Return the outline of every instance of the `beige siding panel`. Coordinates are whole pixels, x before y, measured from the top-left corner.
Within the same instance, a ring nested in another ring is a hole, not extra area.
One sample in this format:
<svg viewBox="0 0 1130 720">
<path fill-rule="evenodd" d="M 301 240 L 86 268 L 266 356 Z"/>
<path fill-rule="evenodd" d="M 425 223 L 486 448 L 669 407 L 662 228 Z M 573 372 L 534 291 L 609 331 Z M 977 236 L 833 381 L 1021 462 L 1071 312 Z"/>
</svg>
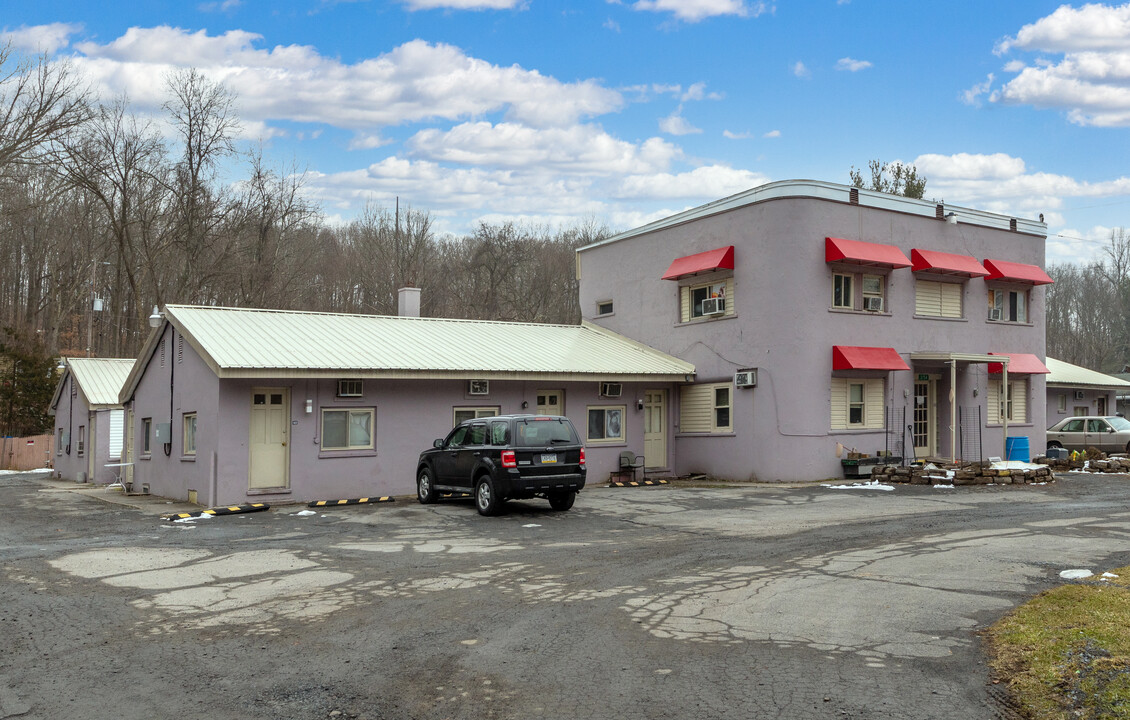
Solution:
<svg viewBox="0 0 1130 720">
<path fill-rule="evenodd" d="M 987 399 L 987 415 L 986 422 L 996 424 L 1001 424 L 1000 401 L 1000 391 L 1001 379 L 995 379 L 988 382 Z"/>
<path fill-rule="evenodd" d="M 680 387 L 680 432 L 710 432 L 712 428 L 713 398 L 714 385 L 693 385 Z"/>
<path fill-rule="evenodd" d="M 918 280 L 916 284 L 916 303 L 915 314 L 923 316 L 940 316 L 942 312 L 941 287 L 942 284 L 938 282 Z"/>
<path fill-rule="evenodd" d="M 962 317 L 962 299 L 964 286 L 959 283 L 939 283 L 940 287 L 940 312 L 941 316 L 949 318 L 958 318 Z"/>
<path fill-rule="evenodd" d="M 725 280 L 726 304 L 724 315 L 726 316 L 733 315 L 735 312 L 734 279 L 732 277 Z"/>
<path fill-rule="evenodd" d="M 884 425 L 884 409 L 885 405 L 884 380 L 877 378 L 865 380 L 865 389 L 864 427 L 871 429 L 882 429 Z"/>
<path fill-rule="evenodd" d="M 691 318 L 691 291 L 689 286 L 684 286 L 680 288 L 680 322 L 688 322 Z"/>
<path fill-rule="evenodd" d="M 831 429 L 846 429 L 848 425 L 848 414 L 847 383 L 846 379 L 833 377 L 831 380 L 831 389 L 830 393 L 831 407 Z"/>
<path fill-rule="evenodd" d="M 1028 378 L 1023 378 L 1016 381 L 1011 381 L 1013 402 L 1013 418 L 1010 422 L 1019 423 L 1027 423 L 1027 410 Z"/>
</svg>

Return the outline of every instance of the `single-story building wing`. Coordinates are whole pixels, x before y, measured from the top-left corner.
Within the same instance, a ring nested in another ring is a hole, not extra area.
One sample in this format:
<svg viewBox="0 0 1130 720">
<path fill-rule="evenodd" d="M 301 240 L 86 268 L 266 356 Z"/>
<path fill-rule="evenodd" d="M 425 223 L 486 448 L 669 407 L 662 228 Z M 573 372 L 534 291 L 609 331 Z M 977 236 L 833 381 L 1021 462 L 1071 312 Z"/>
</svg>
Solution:
<svg viewBox="0 0 1130 720">
<path fill-rule="evenodd" d="M 110 483 L 118 478 L 122 460 L 124 417 L 119 394 L 135 360 L 127 358 L 62 358 L 63 370 L 48 411 L 54 418 L 54 441 L 55 445 L 54 472 L 56 476 L 80 482 Z"/>
<path fill-rule="evenodd" d="M 169 305 L 163 310 L 119 397 L 127 411 L 128 482 L 160 495 L 212 505 L 254 501 L 304 501 L 413 493 L 418 453 L 465 418 L 520 412 L 568 415 L 585 440 L 591 482 L 618 468 L 620 451 L 645 455 L 648 466 L 661 471 L 670 467 L 670 399 L 676 384 L 693 380 L 694 365 L 595 325 L 560 325 Z"/>
<path fill-rule="evenodd" d="M 1130 394 L 1130 382 L 1119 378 L 1049 357 L 1045 363 L 1050 371 L 1046 378 L 1047 406 L 1047 421 L 1048 427 L 1069 416 L 1108 415 L 1116 413 L 1116 397 Z"/>
</svg>

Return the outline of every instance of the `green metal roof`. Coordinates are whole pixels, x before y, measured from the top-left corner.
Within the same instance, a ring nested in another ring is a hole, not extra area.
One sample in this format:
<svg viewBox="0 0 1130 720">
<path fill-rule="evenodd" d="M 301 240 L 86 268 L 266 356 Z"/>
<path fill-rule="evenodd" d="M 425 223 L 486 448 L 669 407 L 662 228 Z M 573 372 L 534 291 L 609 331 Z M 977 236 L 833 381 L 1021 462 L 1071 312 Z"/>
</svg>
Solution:
<svg viewBox="0 0 1130 720">
<path fill-rule="evenodd" d="M 1079 366 L 1052 358 L 1047 356 L 1046 365 L 1050 371 L 1046 378 L 1046 385 L 1077 387 L 1096 387 L 1120 390 L 1130 389 L 1130 382 Z"/>
<path fill-rule="evenodd" d="M 272 377 L 327 376 L 445 378 L 517 378 L 683 380 L 694 373 L 694 365 L 592 324 L 563 325 L 190 306 L 170 305 L 165 308 L 166 320 L 179 330 L 219 377 Z"/>
</svg>

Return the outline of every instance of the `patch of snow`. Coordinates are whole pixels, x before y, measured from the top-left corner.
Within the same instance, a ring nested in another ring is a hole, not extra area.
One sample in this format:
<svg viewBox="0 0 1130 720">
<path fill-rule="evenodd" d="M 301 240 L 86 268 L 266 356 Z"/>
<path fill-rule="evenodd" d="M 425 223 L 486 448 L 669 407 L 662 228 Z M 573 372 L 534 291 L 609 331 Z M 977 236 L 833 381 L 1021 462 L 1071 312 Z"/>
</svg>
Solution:
<svg viewBox="0 0 1130 720">
<path fill-rule="evenodd" d="M 540 527 L 542 526 L 538 524 L 534 524 L 530 523 L 532 524 L 526 524 L 521 527 L 526 528 L 535 528 Z"/>
<path fill-rule="evenodd" d="M 1059 572 L 1060 578 L 1067 579 L 1081 579 L 1090 577 L 1094 574 L 1090 570 L 1082 569 L 1070 569 Z"/>
<path fill-rule="evenodd" d="M 858 489 L 871 490 L 894 491 L 894 486 L 880 484 L 878 481 L 872 481 L 870 482 L 856 483 L 849 485 L 823 485 L 821 486 L 830 489 L 841 489 L 854 490 Z"/>
<path fill-rule="evenodd" d="M 315 511 L 309 510 L 302 510 L 296 513 L 291 513 L 291 515 L 300 516 L 304 516 L 315 515 L 319 514 Z"/>
<path fill-rule="evenodd" d="M 953 489 L 955 485 L 951 484 L 935 484 L 931 486 L 935 488 L 949 489 Z"/>
<path fill-rule="evenodd" d="M 1105 579 L 1112 578 L 1117 578 L 1120 576 L 1119 575 L 1108 572 L 1104 572 L 1101 577 Z"/>
<path fill-rule="evenodd" d="M 998 461 L 991 464 L 991 469 L 1038 469 L 1045 466 L 1041 465 L 1042 464 L 1021 461 Z"/>
</svg>

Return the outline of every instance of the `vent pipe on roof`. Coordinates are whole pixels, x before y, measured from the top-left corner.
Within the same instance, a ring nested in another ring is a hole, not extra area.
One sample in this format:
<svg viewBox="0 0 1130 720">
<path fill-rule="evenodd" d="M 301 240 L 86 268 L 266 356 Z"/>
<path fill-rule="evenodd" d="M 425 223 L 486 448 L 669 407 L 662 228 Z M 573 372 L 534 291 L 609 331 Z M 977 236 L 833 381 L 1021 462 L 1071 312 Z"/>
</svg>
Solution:
<svg viewBox="0 0 1130 720">
<path fill-rule="evenodd" d="M 398 315 L 402 317 L 420 317 L 421 295 L 421 288 L 406 287 L 398 289 Z"/>
</svg>

